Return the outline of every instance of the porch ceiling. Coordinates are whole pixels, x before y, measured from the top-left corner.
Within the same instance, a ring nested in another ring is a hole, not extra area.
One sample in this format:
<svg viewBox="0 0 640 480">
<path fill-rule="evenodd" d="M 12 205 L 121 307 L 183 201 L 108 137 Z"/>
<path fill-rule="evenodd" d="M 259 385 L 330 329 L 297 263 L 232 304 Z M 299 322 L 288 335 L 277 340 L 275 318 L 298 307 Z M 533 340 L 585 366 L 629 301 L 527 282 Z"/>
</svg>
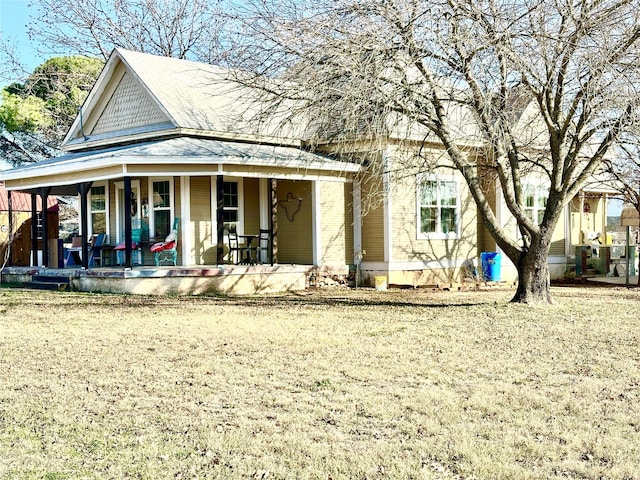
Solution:
<svg viewBox="0 0 640 480">
<path fill-rule="evenodd" d="M 286 176 L 294 174 L 300 178 L 343 177 L 360 171 L 361 165 L 338 161 L 324 155 L 312 153 L 298 148 L 225 141 L 186 137 L 174 138 L 121 146 L 91 151 L 67 154 L 38 163 L 0 172 L 0 181 L 4 181 L 7 189 L 27 189 L 48 186 L 60 186 L 132 175 L 131 170 L 140 171 L 139 165 L 144 167 L 144 173 L 149 176 L 184 175 L 211 175 L 226 174 L 233 175 L 235 169 L 246 176 L 252 176 L 246 167 L 256 167 L 255 176 Z M 139 166 L 133 169 L 128 166 Z"/>
</svg>

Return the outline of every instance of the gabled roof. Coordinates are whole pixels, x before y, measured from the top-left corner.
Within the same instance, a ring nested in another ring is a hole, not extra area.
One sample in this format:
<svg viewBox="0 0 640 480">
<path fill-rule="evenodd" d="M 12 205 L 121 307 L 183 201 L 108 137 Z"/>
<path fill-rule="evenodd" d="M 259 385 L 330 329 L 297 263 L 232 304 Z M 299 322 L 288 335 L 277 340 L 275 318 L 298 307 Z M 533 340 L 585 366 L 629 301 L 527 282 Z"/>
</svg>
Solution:
<svg viewBox="0 0 640 480">
<path fill-rule="evenodd" d="M 219 138 L 238 139 L 287 144 L 299 144 L 295 134 L 263 123 L 258 127 L 250 121 L 257 111 L 257 93 L 230 79 L 229 71 L 221 67 L 190 61 L 135 52 L 115 48 L 64 141 L 62 147 L 66 150 L 79 150 L 121 141 L 132 141 L 161 135 L 196 134 Z"/>
</svg>

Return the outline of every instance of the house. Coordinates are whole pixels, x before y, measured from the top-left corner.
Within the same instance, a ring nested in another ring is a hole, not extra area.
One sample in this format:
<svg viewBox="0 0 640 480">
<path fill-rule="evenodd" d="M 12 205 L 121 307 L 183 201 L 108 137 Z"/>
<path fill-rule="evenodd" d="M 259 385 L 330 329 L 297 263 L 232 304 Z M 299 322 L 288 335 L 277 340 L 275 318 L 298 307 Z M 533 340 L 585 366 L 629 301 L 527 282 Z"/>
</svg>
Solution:
<svg viewBox="0 0 640 480">
<path fill-rule="evenodd" d="M 366 144 L 354 146 L 353 158 L 376 157 L 376 162 L 346 161 L 331 152 L 305 149 L 305 122 L 287 121 L 286 112 L 274 112 L 275 122 L 253 123 L 256 96 L 254 91 L 228 79 L 228 71 L 215 66 L 115 49 L 62 144 L 63 156 L 0 173 L 8 190 L 30 194 L 69 195 L 79 196 L 82 265 L 72 273 L 75 289 L 143 293 L 250 293 L 301 289 L 323 277 L 344 278 L 357 274 L 364 283 L 372 284 L 376 276 L 385 276 L 390 284 L 426 285 L 460 280 L 461 267 L 484 251 L 496 251 L 495 245 L 478 221 L 474 204 L 461 176 L 450 169 L 425 174 L 407 159 L 414 157 L 392 138 L 371 152 Z M 579 230 L 605 228 L 599 223 L 605 203 L 586 195 L 579 205 L 580 214 L 574 218 L 573 203 L 567 210 L 552 251 L 558 272 L 565 269 Z M 177 228 L 175 265 L 158 265 L 149 248 L 169 236 L 174 224 Z M 444 157 L 440 145 L 416 141 L 415 145 L 428 155 Z M 92 256 L 89 240 L 99 234 L 104 240 L 98 257 Z M 543 191 L 532 191 L 532 216 L 541 207 Z M 503 257 L 502 280 L 514 280 L 515 271 Z M 265 243 L 258 252 L 255 244 L 261 231 L 268 232 Z M 493 194 L 493 207 L 499 214 L 503 207 L 498 192 Z M 593 213 L 593 225 L 581 216 L 587 203 Z M 399 176 L 388 173 L 400 170 L 405 173 Z"/>
</svg>

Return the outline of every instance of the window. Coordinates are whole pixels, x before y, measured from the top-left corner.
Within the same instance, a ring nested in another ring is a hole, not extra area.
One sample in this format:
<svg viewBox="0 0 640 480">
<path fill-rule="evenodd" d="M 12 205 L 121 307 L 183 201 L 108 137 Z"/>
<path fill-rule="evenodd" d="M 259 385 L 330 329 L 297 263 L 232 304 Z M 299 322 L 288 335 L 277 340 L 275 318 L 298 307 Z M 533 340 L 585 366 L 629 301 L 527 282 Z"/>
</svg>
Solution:
<svg viewBox="0 0 640 480">
<path fill-rule="evenodd" d="M 449 238 L 457 236 L 459 220 L 459 205 L 458 182 L 451 177 L 430 177 L 418 182 L 418 237 L 423 238 Z"/>
<path fill-rule="evenodd" d="M 229 230 L 235 228 L 236 232 L 241 235 L 244 233 L 244 218 L 243 179 L 239 177 L 224 176 L 220 186 L 220 190 L 218 190 L 218 176 L 211 176 L 211 207 L 212 229 L 211 234 L 213 239 L 217 239 L 217 225 L 218 213 L 222 217 L 224 241 L 227 242 Z M 218 211 L 219 193 L 222 204 L 221 211 Z"/>
<path fill-rule="evenodd" d="M 90 196 L 91 226 L 91 234 L 107 233 L 107 208 L 106 185 L 98 185 L 96 186 L 92 186 L 90 190 Z"/>
<path fill-rule="evenodd" d="M 544 214 L 549 193 L 549 189 L 548 186 L 537 184 L 526 184 L 524 189 L 525 197 L 525 214 L 535 223 L 539 225 L 542 221 Z"/>
<path fill-rule="evenodd" d="M 165 237 L 170 233 L 171 225 L 171 182 L 168 180 L 152 181 L 152 200 L 151 207 L 152 223 L 154 230 L 153 237 Z"/>
<path fill-rule="evenodd" d="M 232 181 L 225 181 L 223 184 L 223 220 L 225 232 L 227 232 L 232 229 L 238 231 L 239 230 L 239 195 L 238 182 Z"/>
</svg>

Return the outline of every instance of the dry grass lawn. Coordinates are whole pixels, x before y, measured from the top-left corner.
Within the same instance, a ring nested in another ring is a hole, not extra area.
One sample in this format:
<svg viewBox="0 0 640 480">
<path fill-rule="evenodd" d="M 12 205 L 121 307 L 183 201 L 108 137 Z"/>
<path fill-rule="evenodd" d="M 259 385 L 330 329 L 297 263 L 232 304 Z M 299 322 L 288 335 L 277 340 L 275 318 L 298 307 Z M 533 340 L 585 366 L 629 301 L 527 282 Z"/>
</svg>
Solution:
<svg viewBox="0 0 640 480">
<path fill-rule="evenodd" d="M 547 479 L 551 478 L 608 479 L 640 479 L 640 291 L 631 288 L 555 288 L 556 306 L 538 307 L 506 304 L 513 291 L 442 293 L 419 290 L 329 290 L 282 297 L 249 299 L 191 298 L 156 298 L 0 289 L 0 479 L 191 479 L 195 478 L 342 479 Z"/>
</svg>

